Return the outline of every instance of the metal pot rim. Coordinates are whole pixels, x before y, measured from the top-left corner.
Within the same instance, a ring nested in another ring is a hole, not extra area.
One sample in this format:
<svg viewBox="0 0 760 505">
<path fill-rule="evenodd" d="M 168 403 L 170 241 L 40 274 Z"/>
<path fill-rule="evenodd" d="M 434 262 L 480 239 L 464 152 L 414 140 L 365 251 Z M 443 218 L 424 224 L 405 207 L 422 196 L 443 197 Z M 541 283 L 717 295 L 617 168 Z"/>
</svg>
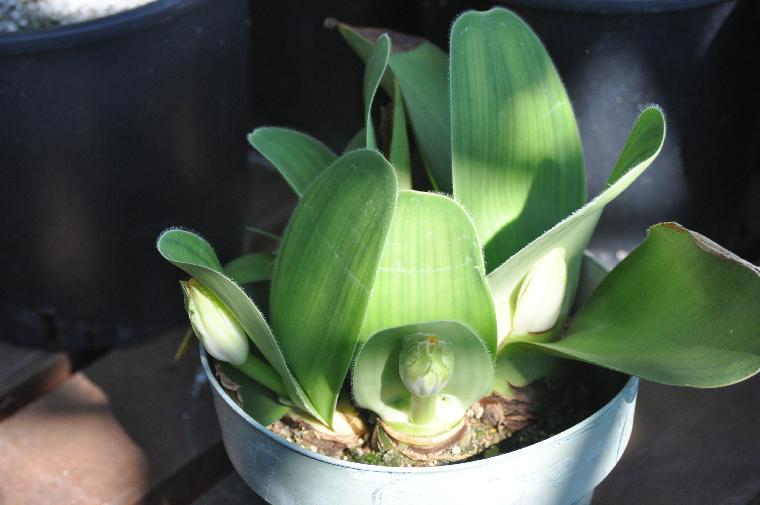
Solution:
<svg viewBox="0 0 760 505">
<path fill-rule="evenodd" d="M 411 474 L 426 474 L 444 472 L 450 472 L 457 469 L 474 468 L 490 464 L 495 461 L 501 461 L 518 458 L 544 446 L 556 443 L 559 439 L 566 438 L 570 435 L 586 430 L 588 425 L 593 425 L 596 420 L 604 416 L 622 400 L 629 402 L 634 400 L 640 378 L 631 375 L 621 389 L 602 407 L 593 414 L 580 422 L 561 432 L 549 438 L 518 450 L 490 458 L 474 461 L 434 467 L 388 467 L 345 461 L 305 449 L 274 434 L 247 414 L 238 404 L 233 401 L 219 383 L 211 369 L 208 358 L 203 346 L 199 346 L 201 364 L 215 394 L 219 395 L 234 412 L 241 417 L 249 424 L 283 447 L 307 457 L 331 465 L 357 470 L 384 473 Z"/>
</svg>

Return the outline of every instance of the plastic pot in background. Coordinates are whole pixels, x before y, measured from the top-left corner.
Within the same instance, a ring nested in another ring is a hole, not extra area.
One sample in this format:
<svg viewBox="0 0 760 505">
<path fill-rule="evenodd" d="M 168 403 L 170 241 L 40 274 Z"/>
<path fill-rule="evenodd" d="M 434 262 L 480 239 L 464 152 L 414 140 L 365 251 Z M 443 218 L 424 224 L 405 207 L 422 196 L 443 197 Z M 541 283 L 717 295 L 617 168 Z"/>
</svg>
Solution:
<svg viewBox="0 0 760 505">
<path fill-rule="evenodd" d="M 723 245 L 737 248 L 746 218 L 747 185 L 753 163 L 750 149 L 757 98 L 757 79 L 750 76 L 752 50 L 759 45 L 752 2 L 694 0 L 557 0 L 447 1 L 418 0 L 418 12 L 423 34 L 446 48 L 449 26 L 458 13 L 468 8 L 487 9 L 495 3 L 504 5 L 521 15 L 543 41 L 567 87 L 580 126 L 589 181 L 589 196 L 600 193 L 642 103 L 659 103 L 668 117 L 668 136 L 662 154 L 638 182 L 607 207 L 591 247 L 607 263 L 613 262 L 641 241 L 648 225 L 671 219 L 711 237 Z"/>
<path fill-rule="evenodd" d="M 207 0 L 159 0 L 134 10 L 85 23 L 32 32 L 0 35 L 0 174 L 0 213 L 4 218 L 0 244 L 4 264 L 0 274 L 0 338 L 23 344 L 70 349 L 100 348 L 138 339 L 179 323 L 184 317 L 178 298 L 177 273 L 167 268 L 153 247 L 156 236 L 166 227 L 179 224 L 203 231 L 226 258 L 239 251 L 245 184 L 246 133 L 250 127 L 249 31 L 248 2 L 237 0 L 218 3 Z"/>
</svg>

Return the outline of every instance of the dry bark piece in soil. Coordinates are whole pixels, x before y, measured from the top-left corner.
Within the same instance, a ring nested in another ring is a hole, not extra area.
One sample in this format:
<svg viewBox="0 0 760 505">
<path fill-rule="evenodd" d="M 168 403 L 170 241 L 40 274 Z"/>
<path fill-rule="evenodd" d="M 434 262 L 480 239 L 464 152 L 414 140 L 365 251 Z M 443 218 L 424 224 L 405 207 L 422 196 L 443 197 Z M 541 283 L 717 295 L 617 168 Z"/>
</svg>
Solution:
<svg viewBox="0 0 760 505">
<path fill-rule="evenodd" d="M 346 413 L 336 412 L 334 416 L 335 430 L 331 430 L 317 421 L 291 412 L 268 426 L 269 430 L 302 447 L 329 456 L 342 459 L 349 450 L 359 450 L 367 445 L 368 430 L 364 422 L 359 416 L 352 413 Z"/>
</svg>

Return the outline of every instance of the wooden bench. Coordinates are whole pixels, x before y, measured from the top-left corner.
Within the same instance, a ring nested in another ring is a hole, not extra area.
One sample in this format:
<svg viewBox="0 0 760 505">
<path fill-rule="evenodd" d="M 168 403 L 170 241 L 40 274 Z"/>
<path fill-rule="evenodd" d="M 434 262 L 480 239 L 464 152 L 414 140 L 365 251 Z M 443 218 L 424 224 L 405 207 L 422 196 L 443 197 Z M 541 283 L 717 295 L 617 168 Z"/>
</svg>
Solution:
<svg viewBox="0 0 760 505">
<path fill-rule="evenodd" d="M 177 363 L 172 357 L 184 328 L 179 328 L 143 344 L 109 352 L 80 370 L 71 371 L 68 356 L 0 344 L 0 412 L 4 417 L 0 424 L 0 505 L 92 504 L 129 505 L 135 504 L 208 505 L 264 504 L 233 471 L 223 449 L 209 390 L 194 351 Z M 760 504 L 760 377 L 722 390 L 684 390 L 646 383 L 642 384 L 633 437 L 622 461 L 596 493 L 595 505 Z"/>
</svg>

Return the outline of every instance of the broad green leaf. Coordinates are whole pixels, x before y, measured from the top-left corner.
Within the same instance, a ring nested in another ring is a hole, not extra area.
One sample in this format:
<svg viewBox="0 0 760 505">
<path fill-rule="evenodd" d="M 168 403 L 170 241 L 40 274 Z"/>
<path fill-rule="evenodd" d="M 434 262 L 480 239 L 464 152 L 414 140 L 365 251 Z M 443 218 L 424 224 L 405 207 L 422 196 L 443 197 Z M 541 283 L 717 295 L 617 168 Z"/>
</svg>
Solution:
<svg viewBox="0 0 760 505">
<path fill-rule="evenodd" d="M 278 420 L 290 411 L 290 408 L 279 402 L 277 398 L 272 392 L 265 388 L 233 366 L 226 363 L 221 363 L 220 368 L 222 373 L 239 387 L 236 393 L 241 401 L 243 410 L 254 419 L 261 424 L 266 426 Z"/>
<path fill-rule="evenodd" d="M 381 259 L 362 330 L 362 339 L 386 328 L 437 320 L 457 320 L 467 325 L 483 338 L 491 352 L 496 351 L 496 320 L 493 305 L 484 275 L 483 257 L 472 221 L 462 207 L 452 199 L 444 195 L 406 190 L 399 193 L 396 211 Z"/>
<path fill-rule="evenodd" d="M 586 202 L 586 188 L 581 141 L 570 101 L 550 57 L 534 32 L 516 15 L 502 8 L 497 8 L 484 12 L 469 11 L 456 19 L 451 34 L 452 171 L 454 195 L 473 217 L 484 249 L 489 270 L 494 268 Z"/>
<path fill-rule="evenodd" d="M 560 356 L 583 361 L 665 384 L 698 387 L 717 387 L 736 383 L 760 371 L 760 268 L 750 264 L 702 236 L 672 222 L 650 227 L 647 239 L 608 275 L 575 317 L 565 339 L 551 343 L 514 344 L 539 348 Z"/>
<path fill-rule="evenodd" d="M 571 215 L 514 255 L 487 276 L 496 309 L 500 345 L 510 340 L 527 338 L 546 341 L 556 338 L 569 311 L 577 284 L 583 252 L 593 232 L 605 206 L 622 192 L 647 168 L 660 152 L 665 136 L 665 121 L 661 111 L 654 106 L 643 111 L 634 125 L 610 178 L 608 187 L 584 207 Z M 510 336 L 513 296 L 526 274 L 537 261 L 554 250 L 562 251 L 568 263 L 567 285 L 558 321 L 554 329 L 542 334 L 525 336 Z"/>
<path fill-rule="evenodd" d="M 271 162 L 297 194 L 300 197 L 318 175 L 338 157 L 331 150 L 319 141 L 310 136 L 300 132 L 284 128 L 274 127 L 260 127 L 253 131 L 248 138 L 250 144 Z"/>
<path fill-rule="evenodd" d="M 359 149 L 365 148 L 366 140 L 366 132 L 364 128 L 361 128 L 350 140 L 344 149 L 343 154 Z"/>
<path fill-rule="evenodd" d="M 374 128 L 372 121 L 371 112 L 373 101 L 388 64 L 388 60 L 390 52 L 390 40 L 387 34 L 383 34 L 377 38 L 367 60 L 363 83 L 363 90 L 365 117 L 366 147 L 372 149 L 377 149 L 377 145 Z"/>
<path fill-rule="evenodd" d="M 222 268 L 212 247 L 201 237 L 189 231 L 178 229 L 172 229 L 161 233 L 156 247 L 164 258 L 196 279 L 215 294 L 234 314 L 260 352 L 281 377 L 292 401 L 301 409 L 326 423 L 328 418 L 322 415 L 315 409 L 289 369 L 284 357 L 269 327 L 257 307 L 239 285 L 222 273 Z"/>
<path fill-rule="evenodd" d="M 500 349 L 496 359 L 495 368 L 494 390 L 506 397 L 513 397 L 512 387 L 523 387 L 547 375 L 561 359 L 555 356 L 548 355 L 545 351 L 520 346 L 508 345 Z M 577 307 L 584 302 L 607 275 L 608 270 L 588 253 L 584 253 L 580 277 L 573 307 Z"/>
<path fill-rule="evenodd" d="M 274 331 L 293 372 L 322 416 L 331 421 L 336 400 L 352 358 L 396 203 L 397 189 L 393 168 L 378 151 L 363 149 L 345 154 L 318 177 L 297 206 L 282 240 L 272 279 L 271 304 L 271 318 Z"/>
<path fill-rule="evenodd" d="M 396 81 L 394 90 L 393 105 L 392 134 L 391 139 L 389 160 L 395 169 L 399 186 L 399 189 L 412 189 L 411 163 L 409 145 L 406 123 L 406 115 L 404 109 L 404 104 L 399 85 Z"/>
<path fill-rule="evenodd" d="M 261 281 L 270 279 L 275 256 L 270 253 L 252 253 L 243 255 L 228 262 L 224 267 L 224 274 L 239 284 L 243 284 Z"/>
<path fill-rule="evenodd" d="M 481 338 L 468 327 L 456 321 L 433 321 L 424 323 L 408 325 L 383 330 L 371 336 L 357 354 L 352 376 L 353 392 L 357 404 L 374 412 L 394 429 L 416 436 L 432 436 L 446 431 L 459 422 L 472 404 L 489 393 L 493 380 L 493 369 L 490 355 Z M 410 395 L 399 374 L 399 358 L 404 336 L 417 334 L 430 335 L 451 340 L 454 353 L 454 366 L 450 380 L 441 392 L 443 397 L 438 403 L 436 420 L 429 425 L 419 426 L 410 422 Z"/>
<path fill-rule="evenodd" d="M 394 96 L 394 78 L 398 80 L 418 147 L 432 184 L 436 190 L 450 193 L 452 188 L 451 179 L 451 148 L 448 73 L 448 56 L 434 45 L 424 39 L 400 33 L 372 28 L 360 28 L 338 23 L 338 29 L 350 47 L 366 62 L 372 43 L 381 33 L 389 33 L 392 41 L 392 52 L 389 59 L 390 73 L 386 73 L 382 83 L 389 96 Z"/>
</svg>

